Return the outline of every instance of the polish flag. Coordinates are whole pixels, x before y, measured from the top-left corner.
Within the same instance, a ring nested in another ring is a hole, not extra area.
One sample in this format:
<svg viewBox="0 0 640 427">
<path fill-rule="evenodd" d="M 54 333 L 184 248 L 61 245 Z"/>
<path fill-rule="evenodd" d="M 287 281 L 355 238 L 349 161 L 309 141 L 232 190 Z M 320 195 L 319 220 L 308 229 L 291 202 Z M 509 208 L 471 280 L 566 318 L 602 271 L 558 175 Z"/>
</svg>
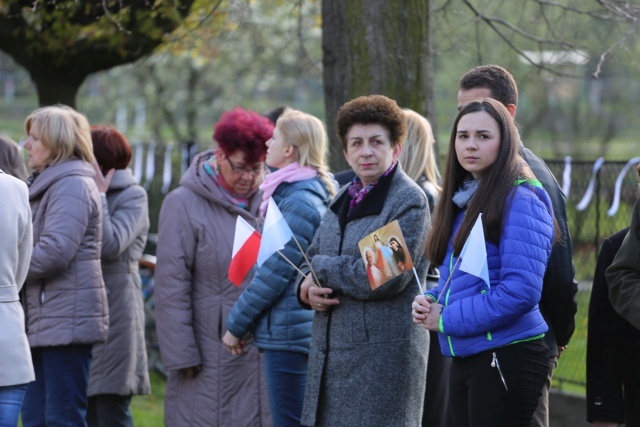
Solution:
<svg viewBox="0 0 640 427">
<path fill-rule="evenodd" d="M 257 259 L 260 246 L 261 238 L 260 234 L 248 223 L 239 215 L 237 219 L 233 246 L 232 259 L 228 271 L 229 280 L 236 286 L 240 286 L 248 273 L 253 267 Z"/>
<path fill-rule="evenodd" d="M 272 255 L 278 251 L 284 249 L 286 243 L 293 237 L 293 233 L 288 225 L 274 200 L 270 197 L 268 202 L 268 206 L 264 223 L 263 232 L 263 237 L 257 258 L 257 263 L 259 267 Z"/>
</svg>

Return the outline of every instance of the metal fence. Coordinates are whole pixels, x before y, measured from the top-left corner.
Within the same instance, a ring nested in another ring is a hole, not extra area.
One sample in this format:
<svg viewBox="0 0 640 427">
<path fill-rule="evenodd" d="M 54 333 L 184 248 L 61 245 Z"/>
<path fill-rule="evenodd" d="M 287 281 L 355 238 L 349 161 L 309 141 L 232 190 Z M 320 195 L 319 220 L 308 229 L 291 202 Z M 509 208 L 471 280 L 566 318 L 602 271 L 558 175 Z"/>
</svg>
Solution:
<svg viewBox="0 0 640 427">
<path fill-rule="evenodd" d="M 582 281 L 591 281 L 599 247 L 604 239 L 619 230 L 628 226 L 633 207 L 638 195 L 638 176 L 634 164 L 637 159 L 627 162 L 614 161 L 610 162 L 601 159 L 597 161 L 579 161 L 568 164 L 560 160 L 547 160 L 547 164 L 567 194 L 567 213 L 573 246 L 574 262 L 576 269 L 576 276 Z"/>
<path fill-rule="evenodd" d="M 586 360 L 587 316 L 592 282 L 598 253 L 603 240 L 617 231 L 629 225 L 634 203 L 638 197 L 638 176 L 634 164 L 638 159 L 633 158 L 629 162 L 609 161 L 578 161 L 569 163 L 563 160 L 545 160 L 567 195 L 567 212 L 573 247 L 573 260 L 580 286 L 577 297 L 578 305 L 578 313 L 576 317 L 576 330 L 567 350 L 560 359 L 558 368 L 554 376 L 554 386 L 583 392 L 586 381 Z"/>
</svg>

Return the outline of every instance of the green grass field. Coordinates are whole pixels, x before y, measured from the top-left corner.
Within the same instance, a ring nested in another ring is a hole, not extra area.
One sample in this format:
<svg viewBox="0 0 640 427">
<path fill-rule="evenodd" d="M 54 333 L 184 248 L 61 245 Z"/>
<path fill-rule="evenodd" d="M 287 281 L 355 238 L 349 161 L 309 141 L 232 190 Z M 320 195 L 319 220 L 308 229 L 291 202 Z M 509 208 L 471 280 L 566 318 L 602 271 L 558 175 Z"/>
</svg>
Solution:
<svg viewBox="0 0 640 427">
<path fill-rule="evenodd" d="M 165 381 L 155 370 L 150 377 L 152 394 L 147 396 L 136 396 L 132 399 L 131 410 L 134 420 L 135 427 L 160 427 L 164 426 L 163 417 L 164 417 Z"/>
<path fill-rule="evenodd" d="M 554 374 L 553 387 L 572 392 L 582 394 L 586 394 L 586 356 L 588 307 L 590 298 L 590 290 L 580 290 L 577 295 L 578 309 L 575 320 L 576 324 L 576 329 L 567 349 L 559 359 L 558 366 Z"/>
</svg>

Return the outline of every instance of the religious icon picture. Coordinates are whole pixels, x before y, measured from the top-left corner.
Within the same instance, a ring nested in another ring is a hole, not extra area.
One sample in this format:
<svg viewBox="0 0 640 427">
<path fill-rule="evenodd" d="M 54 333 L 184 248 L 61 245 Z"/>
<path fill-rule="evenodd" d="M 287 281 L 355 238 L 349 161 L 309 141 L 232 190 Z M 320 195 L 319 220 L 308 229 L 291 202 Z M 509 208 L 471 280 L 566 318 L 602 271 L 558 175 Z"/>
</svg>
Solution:
<svg viewBox="0 0 640 427">
<path fill-rule="evenodd" d="M 359 248 L 372 289 L 375 289 L 385 283 L 389 280 L 413 268 L 413 264 L 403 236 L 398 221 L 394 221 L 378 229 L 361 240 L 358 244 Z"/>
</svg>

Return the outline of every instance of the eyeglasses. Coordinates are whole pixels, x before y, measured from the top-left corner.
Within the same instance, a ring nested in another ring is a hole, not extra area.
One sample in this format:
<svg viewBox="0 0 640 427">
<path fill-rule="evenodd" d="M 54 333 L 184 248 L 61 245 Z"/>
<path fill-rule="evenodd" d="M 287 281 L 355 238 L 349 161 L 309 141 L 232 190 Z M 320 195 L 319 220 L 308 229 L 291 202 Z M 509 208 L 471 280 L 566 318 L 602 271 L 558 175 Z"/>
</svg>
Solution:
<svg viewBox="0 0 640 427">
<path fill-rule="evenodd" d="M 227 158 L 225 158 L 228 162 L 230 166 L 233 173 L 239 176 L 246 174 L 250 174 L 254 176 L 260 175 L 264 170 L 264 165 L 261 164 L 253 167 L 253 168 L 240 167 L 235 165 Z"/>
</svg>

